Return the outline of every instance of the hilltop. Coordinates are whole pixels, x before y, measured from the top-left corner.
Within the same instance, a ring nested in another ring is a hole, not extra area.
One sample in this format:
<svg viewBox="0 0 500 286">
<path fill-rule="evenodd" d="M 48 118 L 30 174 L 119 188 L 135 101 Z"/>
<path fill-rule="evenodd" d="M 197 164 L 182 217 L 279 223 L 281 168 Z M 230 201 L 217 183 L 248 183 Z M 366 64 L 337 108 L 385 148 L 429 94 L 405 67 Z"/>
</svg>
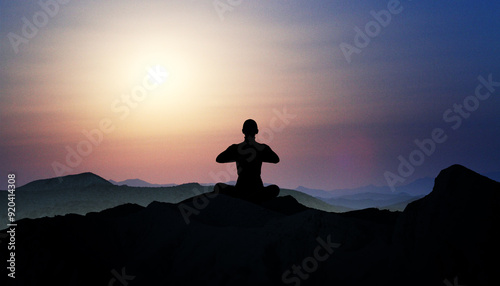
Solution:
<svg viewBox="0 0 500 286">
<path fill-rule="evenodd" d="M 306 207 L 290 196 L 279 197 L 260 205 L 221 195 L 208 197 L 203 194 L 174 203 L 153 202 L 145 206 L 125 204 L 106 210 L 85 215 L 69 215 L 18 221 L 18 244 L 23 246 L 18 255 L 18 283 L 25 285 L 41 285 L 45 283 L 72 285 L 109 285 L 119 277 L 126 277 L 129 285 L 399 285 L 449 285 L 457 281 L 459 285 L 494 285 L 497 281 L 500 234 L 496 231 L 500 222 L 500 184 L 461 166 L 455 165 L 441 171 L 430 194 L 408 205 L 404 212 L 370 209 L 340 213 L 326 212 Z M 1 247 L 0 253 L 6 255 L 7 247 Z M 192 210 L 186 221 L 185 209 Z M 6 268 L 2 267 L 0 275 L 5 275 Z"/>
<path fill-rule="evenodd" d="M 52 217 L 57 215 L 76 214 L 84 215 L 90 212 L 97 212 L 128 203 L 133 203 L 144 207 L 155 201 L 159 202 L 176 203 L 196 195 L 213 191 L 213 186 L 203 186 L 197 183 L 191 183 L 167 187 L 133 187 L 124 185 L 118 186 L 95 174 L 88 172 L 81 174 L 38 180 L 29 183 L 18 188 L 16 192 L 17 208 L 16 215 L 17 219 L 30 218 Z M 321 200 L 294 190 L 282 189 L 280 196 L 290 195 L 306 206 L 325 211 L 341 212 L 350 210 L 349 208 L 333 206 Z M 7 221 L 7 212 L 0 213 L 0 221 Z M 7 205 L 7 197 L 1 196 L 0 203 Z"/>
</svg>

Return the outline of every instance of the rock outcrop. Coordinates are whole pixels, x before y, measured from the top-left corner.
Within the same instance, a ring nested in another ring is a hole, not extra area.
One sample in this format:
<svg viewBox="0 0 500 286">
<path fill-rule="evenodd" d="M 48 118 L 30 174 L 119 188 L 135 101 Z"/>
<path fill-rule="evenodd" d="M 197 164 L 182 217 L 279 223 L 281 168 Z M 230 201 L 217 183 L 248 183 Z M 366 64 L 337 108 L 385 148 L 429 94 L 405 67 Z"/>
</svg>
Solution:
<svg viewBox="0 0 500 286">
<path fill-rule="evenodd" d="M 279 197 L 260 205 L 221 195 L 192 198 L 176 204 L 154 202 L 145 207 L 133 204 L 125 204 L 108 210 L 81 215 L 69 215 L 18 221 L 16 232 L 16 282 L 20 285 L 191 285 L 456 285 L 495 285 L 498 266 L 498 232 L 500 213 L 500 183 L 490 180 L 463 167 L 456 165 L 442 171 L 436 180 L 433 191 L 427 196 L 410 204 L 403 213 L 368 209 L 344 213 L 330 213 L 305 207 L 289 196 Z M 2 257 L 8 256 L 5 240 L 0 247 Z M 6 267 L 1 267 L 0 276 L 6 277 Z"/>
</svg>

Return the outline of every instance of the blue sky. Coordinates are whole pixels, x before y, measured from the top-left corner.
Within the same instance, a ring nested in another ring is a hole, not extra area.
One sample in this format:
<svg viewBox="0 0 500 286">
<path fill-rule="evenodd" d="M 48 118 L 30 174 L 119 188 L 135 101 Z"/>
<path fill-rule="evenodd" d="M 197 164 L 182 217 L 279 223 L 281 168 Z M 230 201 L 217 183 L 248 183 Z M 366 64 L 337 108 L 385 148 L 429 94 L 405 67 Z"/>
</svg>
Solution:
<svg viewBox="0 0 500 286">
<path fill-rule="evenodd" d="M 456 104 L 474 104 L 475 89 L 480 83 L 478 76 L 500 82 L 500 37 L 498 33 L 500 3 L 492 1 L 221 1 L 230 9 L 221 14 L 210 1 L 128 1 L 70 1 L 59 8 L 27 43 L 19 44 L 17 54 L 9 38 L 9 32 L 22 36 L 23 16 L 33 23 L 33 17 L 43 9 L 34 1 L 1 1 L 1 24 L 0 131 L 3 138 L 0 144 L 1 176 L 14 171 L 23 183 L 36 179 L 89 171 L 114 180 L 140 178 L 154 183 L 215 182 L 214 174 L 226 173 L 235 180 L 233 172 L 214 162 L 215 156 L 229 145 L 242 139 L 240 126 L 246 118 L 255 118 L 263 131 L 260 140 L 270 145 L 281 157 L 281 164 L 264 167 L 263 179 L 289 188 L 299 186 L 327 189 L 356 187 L 370 184 L 385 185 L 387 171 L 399 176 L 400 155 L 407 160 L 418 147 L 414 141 L 432 137 L 433 130 L 441 128 L 448 140 L 437 144 L 431 155 L 426 155 L 404 183 L 426 176 L 436 176 L 439 171 L 456 162 L 482 173 L 500 170 L 499 88 L 477 104 L 456 130 L 442 115 Z M 170 78 L 134 109 L 126 120 L 118 120 L 110 105 L 137 85 L 151 66 L 160 65 L 168 70 Z M 111 118 L 117 127 L 74 166 L 66 163 L 67 152 L 86 140 L 81 131 L 95 129 L 103 118 Z M 365 47 L 356 47 L 357 27 L 365 34 L 367 25 L 373 29 Z M 274 131 L 272 125 L 278 114 L 286 110 L 295 116 Z M 372 12 L 391 15 L 385 26 L 376 23 Z M 340 47 L 343 43 L 357 48 L 348 61 Z M 448 115 L 448 121 L 457 120 L 454 112 Z M 67 168 L 56 170 L 55 162 Z M 390 14 L 388 6 L 400 12 Z"/>
</svg>

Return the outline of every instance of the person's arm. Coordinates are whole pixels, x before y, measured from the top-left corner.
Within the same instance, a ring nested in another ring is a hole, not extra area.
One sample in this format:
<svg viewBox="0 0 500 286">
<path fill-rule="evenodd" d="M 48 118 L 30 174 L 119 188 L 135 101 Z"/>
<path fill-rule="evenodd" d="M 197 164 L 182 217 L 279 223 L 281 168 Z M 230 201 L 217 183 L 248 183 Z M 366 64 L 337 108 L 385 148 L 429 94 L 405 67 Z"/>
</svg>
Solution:
<svg viewBox="0 0 500 286">
<path fill-rule="evenodd" d="M 265 145 L 265 147 L 262 154 L 262 160 L 263 162 L 272 163 L 279 163 L 280 160 L 278 156 L 269 146 Z"/>
<path fill-rule="evenodd" d="M 224 163 L 235 162 L 236 160 L 235 149 L 235 145 L 231 145 L 224 151 L 217 156 L 216 161 L 218 163 Z"/>
</svg>

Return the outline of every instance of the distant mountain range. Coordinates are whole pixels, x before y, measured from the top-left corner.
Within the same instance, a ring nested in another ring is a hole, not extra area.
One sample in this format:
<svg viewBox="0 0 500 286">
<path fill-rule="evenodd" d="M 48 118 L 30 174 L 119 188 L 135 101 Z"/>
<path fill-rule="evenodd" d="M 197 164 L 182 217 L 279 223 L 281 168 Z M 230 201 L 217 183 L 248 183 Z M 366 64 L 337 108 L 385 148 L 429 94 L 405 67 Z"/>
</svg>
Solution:
<svg viewBox="0 0 500 286">
<path fill-rule="evenodd" d="M 20 218 L 28 217 L 35 218 L 46 216 L 63 215 L 67 213 L 85 214 L 92 211 L 98 211 L 117 206 L 124 203 L 131 202 L 146 206 L 153 201 L 176 203 L 198 193 L 212 191 L 213 184 L 201 184 L 194 183 L 178 185 L 174 184 L 153 184 L 140 179 L 131 179 L 118 182 L 105 179 L 92 173 L 87 173 L 34 181 L 23 186 L 17 190 L 28 192 L 37 192 L 37 194 L 29 194 L 17 193 L 19 210 L 17 214 Z M 340 189 L 329 191 L 299 187 L 295 190 L 282 189 L 281 195 L 291 195 L 301 203 L 309 207 L 326 211 L 343 212 L 374 207 L 394 211 L 403 211 L 408 204 L 425 196 L 432 190 L 433 178 L 421 178 L 407 185 L 398 187 L 396 192 L 392 192 L 389 187 L 372 185 L 351 189 Z M 500 172 L 487 174 L 490 178 L 495 179 L 500 176 Z M 0 213 L 0 220 L 7 220 L 6 213 Z M 0 197 L 0 202 L 7 199 Z M 236 184 L 232 180 L 229 184 Z"/>
<path fill-rule="evenodd" d="M 351 189 L 340 189 L 329 191 L 308 188 L 300 186 L 295 190 L 323 201 L 330 205 L 334 206 L 336 211 L 342 211 L 355 210 L 373 207 L 384 209 L 402 211 L 406 206 L 409 203 L 423 197 L 431 191 L 434 179 L 430 178 L 423 178 L 406 185 L 399 187 L 395 193 L 387 186 L 376 186 L 372 185 Z M 110 180 L 110 182 L 117 186 L 126 185 L 132 187 L 166 187 L 177 186 L 174 184 L 152 184 L 140 179 L 134 179 L 118 182 Z M 204 186 L 212 187 L 214 184 L 200 184 Z M 233 185 L 237 182 L 231 181 L 225 183 Z"/>
<path fill-rule="evenodd" d="M 500 249 L 500 234 L 497 230 L 500 223 L 500 184 L 459 165 L 454 165 L 440 172 L 430 194 L 409 204 L 403 212 L 394 212 L 372 208 L 342 213 L 326 212 L 305 206 L 295 197 L 286 195 L 261 204 L 256 204 L 222 195 L 209 197 L 205 194 L 192 195 L 174 203 L 152 202 L 144 206 L 134 203 L 127 203 L 108 209 L 83 215 L 70 214 L 62 216 L 18 220 L 15 237 L 19 249 L 16 253 L 16 284 L 21 285 L 277 285 L 386 285 L 390 286 L 497 285 Z M 96 175 L 87 173 L 64 179 L 68 184 L 55 189 L 42 191 L 48 199 L 63 192 L 97 201 L 126 197 L 134 202 L 154 193 L 176 193 L 180 195 L 202 186 L 195 184 L 166 188 L 140 188 L 112 185 Z M 4 240 L 0 245 L 0 256 L 10 257 Z M 18 194 L 34 195 L 40 192 L 20 188 Z M 0 270 L 0 275 L 6 278 L 8 270 L 5 259 Z M 54 182 L 43 181 L 31 184 L 33 188 L 45 186 Z M 354 199 L 372 199 L 364 194 L 359 194 Z M 9 236 L 6 229 L 0 232 L 0 237 Z"/>
<path fill-rule="evenodd" d="M 409 184 L 397 187 L 395 193 L 387 186 L 378 186 L 372 185 L 350 189 L 337 189 L 329 191 L 308 188 L 300 186 L 295 190 L 305 193 L 322 200 L 328 203 L 336 206 L 354 210 L 358 210 L 372 207 L 394 211 L 403 211 L 408 204 L 421 198 L 429 194 L 432 190 L 434 183 L 434 178 L 422 178 L 416 180 Z M 500 181 L 500 172 L 494 172 L 490 173 L 486 173 L 485 176 L 496 181 Z"/>
<path fill-rule="evenodd" d="M 122 185 L 116 185 L 95 174 L 87 172 L 80 174 L 48 179 L 36 180 L 18 188 L 16 192 L 16 201 L 17 207 L 16 218 L 36 218 L 69 214 L 69 213 L 85 215 L 90 212 L 100 211 L 127 203 L 133 203 L 143 206 L 147 206 L 153 201 L 173 203 L 177 203 L 188 198 L 199 194 L 213 191 L 213 186 L 203 186 L 197 183 L 191 183 L 166 187 L 151 187 L 152 184 L 139 180 L 129 180 L 117 183 L 127 182 L 131 184 L 147 185 L 143 187 Z M 329 212 L 344 212 L 352 209 L 341 206 L 336 206 L 295 190 L 282 189 L 279 196 L 292 196 L 305 206 Z M 7 222 L 7 212 L 1 212 L 0 217 L 0 222 Z M 7 205 L 7 196 L 0 196 L 0 204 Z"/>
<path fill-rule="evenodd" d="M 434 179 L 430 178 L 422 178 L 403 186 L 398 187 L 396 192 L 392 192 L 388 186 L 379 186 L 371 185 L 349 189 L 336 189 L 328 191 L 324 190 L 307 188 L 302 186 L 300 186 L 294 189 L 298 191 L 315 197 L 326 198 L 331 198 L 340 197 L 362 193 L 389 194 L 400 193 L 405 193 L 411 196 L 422 196 L 427 194 L 431 191 Z M 113 180 L 108 180 L 113 184 L 119 186 L 126 185 L 132 187 L 169 187 L 178 185 L 176 184 L 153 184 L 140 179 L 129 179 L 123 181 L 117 182 Z M 213 183 L 198 183 L 203 186 L 213 186 Z M 230 181 L 226 184 L 234 185 L 237 181 Z M 270 185 L 266 183 L 263 185 Z"/>
<path fill-rule="evenodd" d="M 377 186 L 371 185 L 353 189 L 345 189 L 328 192 L 329 197 L 317 197 L 328 203 L 357 210 L 366 208 L 375 207 L 381 209 L 395 210 L 402 211 L 410 203 L 425 196 L 431 192 L 434 181 L 432 178 L 422 178 L 403 186 L 398 187 L 394 193 L 388 186 Z M 303 191 L 307 193 L 307 189 Z"/>
<path fill-rule="evenodd" d="M 117 182 L 112 180 L 108 180 L 113 184 L 118 186 L 127 185 L 125 186 L 136 187 L 168 187 L 177 186 L 177 184 L 153 184 L 140 179 L 128 179 L 123 181 Z"/>
<path fill-rule="evenodd" d="M 424 196 L 431 192 L 434 181 L 434 178 L 420 178 L 409 184 L 397 187 L 394 193 L 389 186 L 380 186 L 370 185 L 356 188 L 348 189 L 337 189 L 329 191 L 315 189 L 311 189 L 301 186 L 295 189 L 316 197 L 327 198 L 336 198 L 353 195 L 365 193 L 374 194 L 383 194 L 392 195 L 400 193 L 404 193 L 410 196 Z"/>
</svg>

